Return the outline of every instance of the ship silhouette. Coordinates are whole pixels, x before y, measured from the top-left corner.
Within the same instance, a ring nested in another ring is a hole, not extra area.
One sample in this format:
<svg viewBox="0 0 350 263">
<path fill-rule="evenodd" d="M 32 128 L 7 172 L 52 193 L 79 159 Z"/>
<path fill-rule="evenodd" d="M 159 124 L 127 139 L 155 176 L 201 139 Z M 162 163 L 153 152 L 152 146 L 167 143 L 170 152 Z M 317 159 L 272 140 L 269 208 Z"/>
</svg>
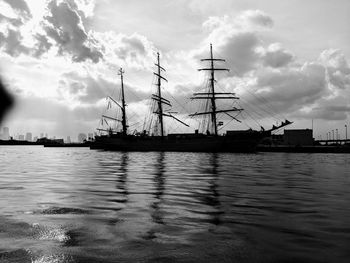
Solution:
<svg viewBox="0 0 350 263">
<path fill-rule="evenodd" d="M 217 92 L 215 88 L 216 83 L 215 76 L 215 72 L 220 71 L 228 71 L 228 69 L 217 67 L 217 63 L 224 62 L 224 59 L 214 58 L 212 45 L 210 43 L 210 57 L 200 60 L 209 63 L 209 66 L 198 70 L 209 72 L 209 83 L 206 92 L 194 93 L 190 100 L 197 100 L 204 101 L 204 110 L 190 114 L 189 117 L 201 117 L 206 123 L 206 131 L 195 130 L 194 133 L 165 133 L 164 122 L 164 118 L 170 118 L 186 126 L 189 126 L 185 122 L 176 117 L 174 112 L 166 109 L 171 107 L 171 102 L 162 96 L 162 82 L 167 80 L 162 74 L 165 70 L 160 63 L 160 56 L 157 52 L 156 70 L 155 71 L 157 92 L 151 96 L 153 103 L 152 113 L 156 116 L 156 124 L 152 134 L 150 131 L 144 130 L 141 132 L 130 134 L 128 130 L 125 95 L 124 90 L 123 75 L 124 71 L 120 68 L 119 73 L 121 80 L 121 103 L 108 95 L 108 108 L 113 102 L 120 110 L 121 116 L 116 118 L 106 115 L 102 115 L 101 122 L 108 125 L 110 121 L 114 122 L 121 123 L 122 128 L 117 130 L 110 127 L 106 129 L 102 128 L 97 129 L 100 134 L 95 136 L 95 140 L 90 147 L 92 149 L 98 149 L 122 151 L 155 151 L 212 152 L 254 152 L 259 142 L 264 138 L 270 136 L 272 132 L 293 123 L 287 120 L 283 121 L 280 125 L 273 125 L 271 129 L 267 129 L 255 130 L 251 129 L 245 130 L 228 130 L 223 134 L 219 134 L 218 127 L 224 123 L 218 120 L 218 115 L 224 114 L 236 121 L 241 122 L 237 117 L 231 113 L 240 113 L 243 109 L 232 106 L 226 109 L 219 109 L 219 101 L 239 100 L 235 93 L 223 92 Z"/>
</svg>

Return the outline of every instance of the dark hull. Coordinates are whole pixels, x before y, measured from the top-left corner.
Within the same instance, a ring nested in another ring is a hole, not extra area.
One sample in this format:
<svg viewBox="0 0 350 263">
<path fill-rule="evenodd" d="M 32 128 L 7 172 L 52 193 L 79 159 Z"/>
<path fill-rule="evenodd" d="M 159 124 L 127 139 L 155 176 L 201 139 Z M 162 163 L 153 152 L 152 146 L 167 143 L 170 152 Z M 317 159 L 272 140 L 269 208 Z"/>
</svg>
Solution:
<svg viewBox="0 0 350 263">
<path fill-rule="evenodd" d="M 245 134 L 245 136 L 198 136 L 167 136 L 163 138 L 155 136 L 154 137 L 150 136 L 128 136 L 124 137 L 120 136 L 105 136 L 97 137 L 95 142 L 91 145 L 90 149 L 99 149 L 119 151 L 164 151 L 187 152 L 255 152 L 257 145 L 262 138 L 262 134 L 258 132 L 253 133 Z"/>
</svg>

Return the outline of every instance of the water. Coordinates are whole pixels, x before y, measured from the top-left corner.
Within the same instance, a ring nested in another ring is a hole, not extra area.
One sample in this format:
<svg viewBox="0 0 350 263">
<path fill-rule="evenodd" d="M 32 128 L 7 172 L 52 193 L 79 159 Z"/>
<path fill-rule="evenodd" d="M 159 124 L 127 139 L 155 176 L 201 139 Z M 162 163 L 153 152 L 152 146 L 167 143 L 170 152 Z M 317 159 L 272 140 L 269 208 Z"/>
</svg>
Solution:
<svg viewBox="0 0 350 263">
<path fill-rule="evenodd" d="M 92 151 L 86 148 L 45 148 L 38 146 L 0 146 L 0 262 L 52 262 L 56 263 L 67 262 L 350 262 L 350 155 L 262 153 L 254 154 L 163 153 L 131 153 Z"/>
</svg>

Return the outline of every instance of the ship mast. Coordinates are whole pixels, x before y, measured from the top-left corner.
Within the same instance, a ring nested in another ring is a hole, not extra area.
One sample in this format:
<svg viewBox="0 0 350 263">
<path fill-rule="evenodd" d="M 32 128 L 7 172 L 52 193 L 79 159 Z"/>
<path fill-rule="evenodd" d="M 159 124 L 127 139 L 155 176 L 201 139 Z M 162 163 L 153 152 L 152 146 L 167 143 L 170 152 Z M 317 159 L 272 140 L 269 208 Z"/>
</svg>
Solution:
<svg viewBox="0 0 350 263">
<path fill-rule="evenodd" d="M 212 48 L 212 44 L 210 44 L 210 68 L 211 76 L 210 80 L 211 86 L 211 93 L 212 91 L 211 98 L 212 110 L 211 117 L 214 130 L 215 136 L 217 136 L 217 127 L 216 114 L 215 89 L 215 79 L 214 74 L 216 69 L 214 67 L 214 62 Z"/>
<path fill-rule="evenodd" d="M 163 104 L 164 104 L 170 107 L 172 107 L 170 101 L 162 97 L 161 90 L 161 81 L 163 80 L 167 82 L 167 79 L 162 76 L 161 73 L 162 71 L 166 71 L 160 64 L 160 55 L 161 54 L 157 53 L 157 63 L 155 63 L 156 68 L 157 66 L 157 71 L 153 74 L 157 76 L 157 84 L 156 82 L 157 90 L 157 94 L 152 94 L 152 100 L 156 101 L 158 106 L 156 111 L 152 112 L 158 115 L 158 119 L 160 126 L 160 132 L 161 138 L 164 138 L 165 134 L 164 133 L 164 122 L 163 117 L 169 117 L 175 120 L 188 127 L 190 127 L 185 123 L 174 116 L 172 114 L 173 112 L 165 111 L 164 113 Z"/>
<path fill-rule="evenodd" d="M 225 113 L 231 117 L 235 119 L 236 118 L 226 113 L 236 111 L 241 111 L 244 109 L 238 109 L 234 107 L 232 109 L 222 110 L 217 110 L 216 103 L 216 99 L 238 99 L 234 93 L 220 93 L 215 91 L 215 71 L 230 71 L 226 68 L 216 68 L 214 62 L 225 62 L 225 59 L 218 59 L 213 56 L 212 44 L 210 44 L 210 58 L 202 59 L 200 61 L 210 61 L 210 68 L 202 68 L 198 71 L 210 71 L 210 88 L 209 92 L 205 93 L 195 93 L 191 99 L 203 99 L 210 100 L 211 104 L 211 110 L 207 112 L 197 112 L 188 116 L 194 116 L 210 114 L 211 118 L 212 129 L 215 136 L 218 136 L 218 132 L 217 113 Z"/>
<path fill-rule="evenodd" d="M 154 73 L 157 77 L 157 95 L 153 95 L 153 99 L 157 101 L 158 103 L 158 110 L 154 113 L 158 114 L 158 118 L 160 126 L 161 132 L 161 136 L 163 139 L 164 135 L 164 131 L 163 110 L 162 104 L 164 103 L 166 104 L 170 104 L 168 101 L 163 98 L 162 99 L 161 90 L 161 81 L 162 79 L 166 81 L 167 81 L 161 74 L 161 70 L 164 71 L 166 70 L 164 68 L 160 66 L 160 55 L 158 51 L 157 56 L 157 63 L 154 64 L 157 66 L 157 72 L 154 72 Z"/>
<path fill-rule="evenodd" d="M 122 132 L 125 137 L 127 134 L 126 114 L 126 107 L 124 91 L 123 76 L 124 72 L 125 73 L 121 67 L 119 70 L 118 76 L 119 74 L 121 78 L 121 87 L 122 103 L 121 107 L 122 113 Z"/>
</svg>

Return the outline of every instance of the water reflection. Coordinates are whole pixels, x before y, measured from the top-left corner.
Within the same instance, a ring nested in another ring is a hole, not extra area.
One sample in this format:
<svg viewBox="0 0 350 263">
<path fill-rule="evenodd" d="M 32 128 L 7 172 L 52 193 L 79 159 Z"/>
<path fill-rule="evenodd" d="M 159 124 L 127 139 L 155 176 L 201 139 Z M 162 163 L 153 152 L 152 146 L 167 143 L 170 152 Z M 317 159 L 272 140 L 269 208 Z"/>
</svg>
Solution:
<svg viewBox="0 0 350 263">
<path fill-rule="evenodd" d="M 13 147 L 0 149 L 3 165 L 0 170 L 0 215 L 0 262 L 135 262 L 223 262 L 227 261 L 248 262 L 347 262 L 349 257 L 348 249 L 350 228 L 349 224 L 350 212 L 348 204 L 350 199 L 349 163 L 347 155 L 337 155 L 335 162 L 329 155 L 271 154 L 247 155 L 234 154 L 182 153 L 147 153 L 97 152 L 86 149 L 55 149 Z M 12 160 L 21 160 L 21 165 Z"/>
<path fill-rule="evenodd" d="M 128 168 L 129 157 L 129 153 L 127 152 L 123 152 L 121 158 L 119 172 L 116 173 L 117 178 L 116 182 L 117 181 L 116 187 L 118 191 L 117 191 L 121 196 L 122 194 L 122 198 L 119 199 L 118 202 L 126 203 L 128 200 L 128 196 L 129 194 L 127 186 Z"/>
<path fill-rule="evenodd" d="M 154 222 L 158 224 L 164 224 L 164 222 L 162 212 L 160 207 L 163 200 L 163 196 L 165 188 L 165 175 L 164 177 L 165 169 L 165 153 L 160 151 L 158 156 L 156 162 L 154 166 L 155 170 L 154 175 L 154 189 L 153 195 L 155 199 L 153 203 L 151 205 L 152 210 L 151 211 L 151 217 L 153 221 Z"/>
<path fill-rule="evenodd" d="M 197 194 L 197 198 L 204 204 L 209 208 L 206 212 L 208 216 L 208 222 L 215 225 L 218 225 L 222 222 L 220 217 L 223 212 L 220 206 L 220 195 L 218 190 L 219 168 L 219 164 L 218 153 L 213 153 L 208 155 L 207 164 L 202 165 L 201 173 L 207 176 L 206 181 L 207 185 L 205 189 Z"/>
</svg>

